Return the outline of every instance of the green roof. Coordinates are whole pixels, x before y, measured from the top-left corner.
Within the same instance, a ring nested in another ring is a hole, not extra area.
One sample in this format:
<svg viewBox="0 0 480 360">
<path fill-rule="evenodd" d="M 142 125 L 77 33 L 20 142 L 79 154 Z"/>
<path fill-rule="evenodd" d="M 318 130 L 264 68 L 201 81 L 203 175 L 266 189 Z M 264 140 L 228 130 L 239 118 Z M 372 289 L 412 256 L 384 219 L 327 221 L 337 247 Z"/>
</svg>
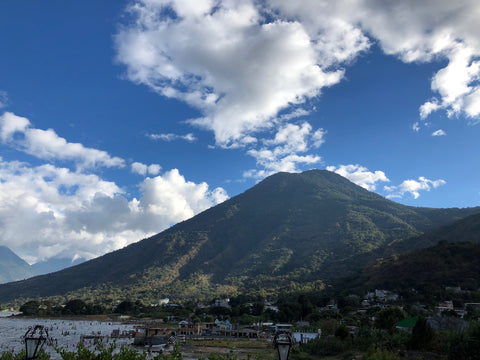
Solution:
<svg viewBox="0 0 480 360">
<path fill-rule="evenodd" d="M 407 328 L 413 328 L 416 323 L 418 320 L 418 316 L 414 316 L 416 317 L 412 317 L 404 319 L 396 323 L 396 327 Z"/>
</svg>

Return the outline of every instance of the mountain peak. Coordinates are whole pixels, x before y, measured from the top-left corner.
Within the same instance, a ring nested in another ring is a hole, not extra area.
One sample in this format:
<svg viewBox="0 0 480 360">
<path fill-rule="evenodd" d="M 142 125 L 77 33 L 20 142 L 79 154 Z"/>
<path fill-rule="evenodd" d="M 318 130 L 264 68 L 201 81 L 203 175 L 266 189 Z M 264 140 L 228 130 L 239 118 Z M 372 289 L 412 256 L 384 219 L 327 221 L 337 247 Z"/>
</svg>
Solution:
<svg viewBox="0 0 480 360">
<path fill-rule="evenodd" d="M 14 253 L 12 250 L 5 246 L 0 246 L 0 283 L 4 283 L 24 279 L 31 276 L 31 272 L 30 265 Z"/>
<path fill-rule="evenodd" d="M 357 271 L 370 260 L 374 251 L 384 246 L 421 234 L 425 229 L 447 223 L 480 210 L 476 209 L 430 209 L 405 206 L 386 199 L 355 184 L 335 173 L 324 170 L 313 170 L 300 173 L 277 173 L 265 179 L 247 191 L 170 228 L 159 234 L 114 252 L 65 270 L 17 283 L 0 286 L 0 301 L 17 297 L 46 296 L 94 290 L 101 297 L 118 296 L 124 292 L 146 294 L 153 298 L 160 296 L 202 298 L 248 290 L 270 290 L 291 284 L 302 284 L 306 286 L 321 286 L 323 281 Z"/>
</svg>

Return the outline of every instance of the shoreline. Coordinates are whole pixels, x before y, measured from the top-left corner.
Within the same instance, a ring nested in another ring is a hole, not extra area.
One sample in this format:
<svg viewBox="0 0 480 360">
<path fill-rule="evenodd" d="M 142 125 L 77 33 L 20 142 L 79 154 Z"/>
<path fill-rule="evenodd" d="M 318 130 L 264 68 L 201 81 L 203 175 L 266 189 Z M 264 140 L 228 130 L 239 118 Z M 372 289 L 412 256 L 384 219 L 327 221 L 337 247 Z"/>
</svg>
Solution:
<svg viewBox="0 0 480 360">
<path fill-rule="evenodd" d="M 22 313 L 10 314 L 12 315 L 2 316 L 0 314 L 0 318 L 19 319 L 25 319 L 25 320 L 29 319 L 50 320 L 55 320 L 62 321 L 60 320 L 73 321 L 89 321 L 110 322 L 108 321 L 115 322 L 125 322 L 133 320 L 139 320 L 130 318 L 126 319 L 121 319 L 121 315 L 116 316 L 108 315 L 85 315 L 57 316 L 22 315 Z"/>
</svg>

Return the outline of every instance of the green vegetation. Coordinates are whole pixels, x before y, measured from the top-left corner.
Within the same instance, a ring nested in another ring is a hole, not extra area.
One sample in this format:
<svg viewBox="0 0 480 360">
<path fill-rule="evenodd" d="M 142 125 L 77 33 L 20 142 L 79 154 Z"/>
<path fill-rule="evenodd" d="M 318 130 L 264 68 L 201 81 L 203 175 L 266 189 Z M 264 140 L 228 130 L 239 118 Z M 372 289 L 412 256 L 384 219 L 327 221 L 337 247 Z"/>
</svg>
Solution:
<svg viewBox="0 0 480 360">
<path fill-rule="evenodd" d="M 402 206 L 369 192 L 330 172 L 312 171 L 299 174 L 278 174 L 267 179 L 248 191 L 162 233 L 105 256 L 56 273 L 0 286 L 0 301 L 18 306 L 25 315 L 44 316 L 129 315 L 140 319 L 147 318 L 166 323 L 186 320 L 195 323 L 227 320 L 240 326 L 265 322 L 298 324 L 299 329 L 314 332 L 321 328 L 322 337 L 297 346 L 292 354 L 293 360 L 312 360 L 327 356 L 350 359 L 359 353 L 369 360 L 405 358 L 416 352 L 430 352 L 439 359 L 476 359 L 480 350 L 480 308 L 474 303 L 480 303 L 480 218 L 479 209 L 428 209 Z M 365 298 L 374 288 L 394 291 L 399 296 L 392 299 Z M 415 326 L 406 331 L 397 328 L 399 321 L 415 317 Z M 176 304 L 151 306 L 166 296 Z M 449 300 L 449 309 L 438 314 L 437 305 Z M 65 353 L 65 360 L 80 359 L 78 353 Z M 227 307 L 214 300 L 230 298 Z M 435 330 L 429 323 L 434 317 L 439 325 Z M 125 351 L 125 359 L 139 355 Z M 83 357 L 96 356 L 84 349 Z M 462 309 L 463 319 L 452 308 Z M 212 354 L 211 360 L 223 359 Z"/>
<path fill-rule="evenodd" d="M 101 344 L 97 344 L 95 349 L 90 349 L 80 342 L 74 351 L 69 351 L 59 347 L 55 347 L 55 351 L 59 354 L 62 360 L 148 360 L 184 360 L 178 344 L 174 346 L 173 350 L 169 353 L 164 354 L 160 354 L 150 357 L 146 351 L 140 351 L 127 345 L 117 347 L 115 343 L 112 343 L 108 346 Z M 200 360 L 237 360 L 236 356 L 233 352 L 225 355 L 221 354 L 212 353 L 206 358 Z M 16 354 L 9 352 L 5 352 L 0 355 L 0 360 L 18 360 L 25 359 L 25 351 L 23 350 Z M 42 349 L 37 358 L 39 360 L 49 360 L 50 356 Z M 258 357 L 249 357 L 249 359 L 259 359 Z"/>
<path fill-rule="evenodd" d="M 480 208 L 464 209 L 439 209 L 417 208 L 397 204 L 362 188 L 332 172 L 315 170 L 299 174 L 277 173 L 245 192 L 157 235 L 101 257 L 58 272 L 0 286 L 0 302 L 24 302 L 35 297 L 49 297 L 56 300 L 78 298 L 90 303 L 99 299 L 112 305 L 126 298 L 136 298 L 148 303 L 166 296 L 177 299 L 208 299 L 212 296 L 232 296 L 251 292 L 259 294 L 294 293 L 323 289 L 333 279 L 353 274 L 395 248 L 406 250 L 399 244 L 428 230 L 478 212 Z"/>
<path fill-rule="evenodd" d="M 472 323 L 466 332 L 447 331 L 441 332 L 434 332 L 430 329 L 423 333 L 416 332 L 410 333 L 400 330 L 396 330 L 392 333 L 379 331 L 374 328 L 362 328 L 357 336 L 344 338 L 337 336 L 323 338 L 311 341 L 305 344 L 301 344 L 294 349 L 291 359 L 296 360 L 316 359 L 320 357 L 335 356 L 339 359 L 353 358 L 352 354 L 363 354 L 363 359 L 377 360 L 385 360 L 405 358 L 412 359 L 426 358 L 421 354 L 428 354 L 429 359 L 468 360 L 478 359 L 480 352 L 480 323 Z M 428 332 L 428 337 L 424 336 Z"/>
<path fill-rule="evenodd" d="M 313 360 L 322 358 L 335 359 L 350 359 L 362 354 L 364 360 L 383 360 L 416 359 L 473 360 L 477 359 L 480 352 L 480 322 L 471 324 L 465 332 L 451 331 L 435 332 L 427 330 L 429 338 L 425 338 L 425 333 L 414 332 L 410 333 L 400 330 L 389 333 L 372 327 L 362 327 L 357 335 L 346 334 L 342 331 L 335 331 L 335 335 L 312 340 L 307 343 L 295 345 L 290 356 L 290 360 Z M 149 358 L 147 352 L 138 350 L 128 345 L 118 347 L 114 342 L 109 345 L 97 344 L 95 348 L 91 349 L 79 343 L 73 352 L 59 347 L 54 348 L 63 360 L 145 360 Z M 205 360 L 237 360 L 237 353 L 233 351 L 235 346 L 227 340 L 224 345 L 231 347 L 231 351 L 226 354 L 211 352 Z M 149 359 L 158 360 L 183 360 L 181 346 L 176 344 L 171 352 L 157 355 Z M 25 358 L 25 351 L 23 350 L 18 353 L 5 352 L 0 355 L 0 360 L 19 360 Z M 47 360 L 51 358 L 43 349 L 38 356 L 38 360 Z M 270 358 L 271 354 L 267 356 L 248 354 L 249 359 L 260 359 Z M 412 348 L 413 343 L 418 345 Z M 429 357 L 424 357 L 425 353 Z"/>
<path fill-rule="evenodd" d="M 426 303 L 430 303 L 450 296 L 448 288 L 457 287 L 466 290 L 476 290 L 480 288 L 480 243 L 467 242 L 449 243 L 443 241 L 432 247 L 422 249 L 380 261 L 375 265 L 367 268 L 357 277 L 340 284 L 351 291 L 369 288 L 384 288 L 399 292 L 404 298 L 411 302 L 418 301 Z M 452 298 L 458 302 L 479 302 L 480 298 L 469 292 L 459 292 Z"/>
<path fill-rule="evenodd" d="M 137 300 L 124 300 L 112 308 L 103 307 L 104 315 L 113 316 L 122 314 L 152 320 L 156 319 L 158 323 L 175 323 L 181 320 L 186 320 L 193 324 L 218 320 L 227 320 L 237 326 L 250 326 L 256 323 L 295 323 L 295 330 L 317 333 L 321 328 L 321 337 L 304 344 L 297 344 L 292 353 L 292 360 L 313 360 L 323 357 L 334 359 L 350 359 L 361 353 L 366 359 L 380 359 L 415 358 L 408 355 L 427 353 L 436 355 L 431 359 L 475 359 L 480 341 L 480 324 L 478 311 L 467 307 L 465 316 L 470 322 L 463 321 L 461 328 L 455 320 L 460 320 L 456 311 L 445 311 L 439 315 L 435 308 L 437 304 L 420 306 L 416 303 L 404 298 L 393 300 L 371 299 L 369 305 L 362 305 L 361 300 L 366 293 L 358 297 L 354 294 L 342 295 L 342 291 L 335 290 L 329 291 L 322 290 L 279 296 L 274 304 L 278 310 L 272 309 L 271 304 L 259 295 L 241 295 L 230 299 L 227 307 L 216 299 L 204 304 L 189 302 L 176 306 L 148 306 Z M 77 299 L 56 305 L 40 301 L 29 301 L 21 307 L 35 316 L 41 315 L 52 316 L 83 316 L 99 308 Z M 227 338 L 214 341 L 186 342 L 190 347 L 194 342 L 198 347 L 209 343 L 212 349 L 222 347 L 237 348 L 236 340 Z M 447 330 L 443 329 L 434 330 L 426 319 L 436 315 L 445 318 L 456 327 Z M 461 295 L 480 299 L 480 291 L 464 291 Z M 443 300 L 455 300 L 460 294 L 445 291 Z M 65 353 L 63 358 L 67 360 L 80 359 L 75 353 Z M 398 324 L 411 324 L 411 331 L 397 328 Z M 83 356 L 86 360 L 90 350 L 84 349 Z M 212 359 L 224 359 L 215 355 Z M 409 318 L 416 316 L 417 322 Z M 268 327 L 262 331 L 268 333 Z"/>
</svg>

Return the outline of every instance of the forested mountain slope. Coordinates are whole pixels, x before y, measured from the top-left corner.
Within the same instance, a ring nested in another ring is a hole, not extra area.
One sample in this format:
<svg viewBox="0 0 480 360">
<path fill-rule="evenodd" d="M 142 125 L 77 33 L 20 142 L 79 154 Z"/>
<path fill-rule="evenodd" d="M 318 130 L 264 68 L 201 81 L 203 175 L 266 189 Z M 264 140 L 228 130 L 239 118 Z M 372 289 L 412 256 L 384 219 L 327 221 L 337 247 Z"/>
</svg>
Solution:
<svg viewBox="0 0 480 360">
<path fill-rule="evenodd" d="M 177 297 L 210 297 L 216 294 L 231 294 L 241 290 L 254 290 L 275 291 L 279 288 L 297 286 L 321 287 L 324 280 L 345 275 L 359 270 L 370 258 L 364 255 L 384 246 L 417 236 L 426 230 L 449 223 L 476 212 L 480 212 L 480 208 L 462 209 L 440 209 L 418 208 L 401 205 L 362 188 L 333 172 L 314 170 L 298 174 L 280 173 L 271 176 L 245 192 L 157 235 L 101 257 L 55 273 L 0 286 L 0 301 L 41 296 L 61 295 L 72 292 L 77 296 L 88 293 L 90 297 L 114 298 L 123 296 L 152 299 L 162 296 Z M 363 253 L 363 261 L 356 260 Z"/>
</svg>

